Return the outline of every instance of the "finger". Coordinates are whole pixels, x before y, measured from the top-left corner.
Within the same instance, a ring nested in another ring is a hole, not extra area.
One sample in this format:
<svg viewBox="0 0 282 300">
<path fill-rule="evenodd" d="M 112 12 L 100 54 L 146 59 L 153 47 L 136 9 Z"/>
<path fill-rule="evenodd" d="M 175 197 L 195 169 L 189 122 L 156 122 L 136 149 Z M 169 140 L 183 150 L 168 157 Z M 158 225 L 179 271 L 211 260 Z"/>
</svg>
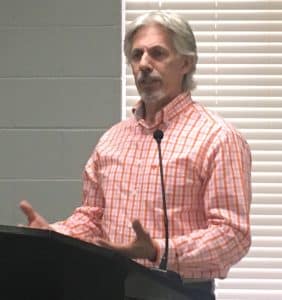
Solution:
<svg viewBox="0 0 282 300">
<path fill-rule="evenodd" d="M 137 237 L 143 238 L 147 238 L 148 237 L 148 233 L 146 232 L 138 219 L 137 219 L 132 222 L 132 226 L 135 232 Z"/>
<path fill-rule="evenodd" d="M 102 247 L 119 252 L 120 253 L 127 256 L 128 254 L 128 247 L 127 247 L 123 245 L 114 244 L 114 243 L 107 241 L 103 239 L 97 239 L 94 243 L 101 247 Z"/>
<path fill-rule="evenodd" d="M 115 245 L 110 242 L 107 241 L 102 239 L 97 239 L 95 242 L 95 244 L 101 247 L 117 251 L 119 251 L 122 249 L 117 245 Z"/>
<path fill-rule="evenodd" d="M 20 207 L 23 212 L 27 217 L 29 223 L 30 223 L 35 220 L 36 216 L 36 212 L 34 211 L 32 207 L 29 203 L 28 201 L 24 200 L 20 202 Z"/>
</svg>

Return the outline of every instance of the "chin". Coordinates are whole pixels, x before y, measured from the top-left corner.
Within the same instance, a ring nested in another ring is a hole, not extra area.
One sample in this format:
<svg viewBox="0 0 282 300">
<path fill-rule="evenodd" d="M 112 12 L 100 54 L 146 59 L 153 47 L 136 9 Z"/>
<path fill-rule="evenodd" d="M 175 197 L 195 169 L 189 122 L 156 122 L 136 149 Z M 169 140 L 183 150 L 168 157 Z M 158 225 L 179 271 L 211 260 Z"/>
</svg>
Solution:
<svg viewBox="0 0 282 300">
<path fill-rule="evenodd" d="M 166 96 L 164 92 L 159 90 L 160 91 L 148 92 L 141 92 L 140 95 L 142 100 L 146 103 L 158 103 L 162 101 L 166 98 Z"/>
</svg>

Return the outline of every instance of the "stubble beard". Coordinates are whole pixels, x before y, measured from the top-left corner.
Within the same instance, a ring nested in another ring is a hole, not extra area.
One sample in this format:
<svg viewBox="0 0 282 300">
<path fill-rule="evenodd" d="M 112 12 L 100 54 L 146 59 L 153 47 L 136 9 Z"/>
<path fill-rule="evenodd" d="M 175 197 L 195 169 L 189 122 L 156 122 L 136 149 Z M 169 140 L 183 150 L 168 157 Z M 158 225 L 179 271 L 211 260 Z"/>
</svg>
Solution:
<svg viewBox="0 0 282 300">
<path fill-rule="evenodd" d="M 160 75 L 157 71 L 149 72 L 144 71 L 138 73 L 135 79 L 136 85 L 140 87 L 139 91 L 140 96 L 142 100 L 143 100 L 145 104 L 151 104 L 155 105 L 159 103 L 165 96 L 165 94 L 162 88 L 162 79 Z M 156 84 L 160 84 L 160 86 L 156 88 L 157 87 L 141 87 L 143 85 L 148 85 L 153 84 L 154 86 L 154 81 L 159 83 Z"/>
<path fill-rule="evenodd" d="M 153 91 L 147 92 L 149 91 L 144 91 L 140 93 L 141 98 L 144 102 L 146 104 L 156 104 L 162 101 L 165 97 L 165 93 L 160 89 L 159 90 Z"/>
</svg>

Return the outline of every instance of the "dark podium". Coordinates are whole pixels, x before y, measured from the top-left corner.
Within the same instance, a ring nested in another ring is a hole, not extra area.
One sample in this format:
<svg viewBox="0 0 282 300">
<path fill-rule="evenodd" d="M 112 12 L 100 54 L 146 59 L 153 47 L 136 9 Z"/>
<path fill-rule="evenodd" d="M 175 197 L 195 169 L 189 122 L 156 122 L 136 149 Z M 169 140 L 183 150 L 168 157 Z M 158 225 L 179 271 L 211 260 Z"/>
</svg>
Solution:
<svg viewBox="0 0 282 300">
<path fill-rule="evenodd" d="M 0 300 L 7 300 L 108 300 L 124 300 L 125 295 L 136 299 L 161 300 L 165 299 L 172 300 L 189 300 L 183 293 L 181 285 L 171 281 L 161 275 L 126 258 L 113 251 L 106 249 L 51 231 L 0 225 Z"/>
</svg>

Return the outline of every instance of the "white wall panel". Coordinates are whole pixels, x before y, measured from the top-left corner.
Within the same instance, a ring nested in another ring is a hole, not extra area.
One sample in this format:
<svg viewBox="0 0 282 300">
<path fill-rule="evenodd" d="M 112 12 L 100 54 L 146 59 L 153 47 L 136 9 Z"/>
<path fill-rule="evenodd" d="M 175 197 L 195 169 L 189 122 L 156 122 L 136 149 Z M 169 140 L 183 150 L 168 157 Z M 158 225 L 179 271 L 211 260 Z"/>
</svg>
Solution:
<svg viewBox="0 0 282 300">
<path fill-rule="evenodd" d="M 100 135 L 110 126 L 121 119 L 121 1 L 111 0 L 98 1 L 80 0 L 0 0 L 0 180 L 0 224 L 16 224 L 23 220 L 18 208 L 18 202 L 25 197 L 49 219 L 55 220 L 67 215 L 79 204 L 81 191 L 80 180 L 81 171 Z"/>
</svg>

